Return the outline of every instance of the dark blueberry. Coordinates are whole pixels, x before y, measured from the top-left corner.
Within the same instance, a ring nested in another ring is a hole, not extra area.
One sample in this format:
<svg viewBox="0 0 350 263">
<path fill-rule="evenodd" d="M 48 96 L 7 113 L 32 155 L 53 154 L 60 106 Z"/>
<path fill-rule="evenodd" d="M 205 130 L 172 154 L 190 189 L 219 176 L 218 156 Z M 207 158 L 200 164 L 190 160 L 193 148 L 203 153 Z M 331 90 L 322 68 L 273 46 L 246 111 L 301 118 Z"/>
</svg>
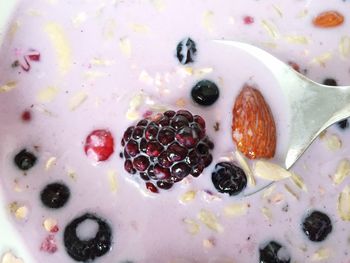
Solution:
<svg viewBox="0 0 350 263">
<path fill-rule="evenodd" d="M 111 250 L 112 242 L 112 231 L 110 225 L 104 220 L 94 214 L 87 213 L 70 222 L 66 227 L 64 231 L 64 242 L 65 248 L 70 257 L 77 261 L 84 262 L 88 262 L 92 261 L 96 258 L 103 256 Z M 78 237 L 77 230 L 80 224 L 87 220 L 92 220 L 98 225 L 98 229 L 95 236 L 89 239 L 81 239 Z"/>
<path fill-rule="evenodd" d="M 28 170 L 34 166 L 37 160 L 37 158 L 33 153 L 28 151 L 25 148 L 15 155 L 14 160 L 15 163 L 18 168 L 24 171 Z"/>
<path fill-rule="evenodd" d="M 44 205 L 45 206 L 49 208 L 56 209 L 63 207 L 68 201 L 70 197 L 70 191 L 68 187 L 64 184 L 56 182 L 57 183 L 53 183 L 49 184 L 41 191 L 40 196 L 41 200 Z"/>
<path fill-rule="evenodd" d="M 348 119 L 344 119 L 344 120 L 337 122 L 338 127 L 344 130 L 345 128 L 346 130 L 349 126 L 349 121 Z"/>
<path fill-rule="evenodd" d="M 207 80 L 201 80 L 192 88 L 191 95 L 193 100 L 200 105 L 205 106 L 209 106 L 215 103 L 219 97 L 219 90 L 216 84 L 211 81 Z"/>
<path fill-rule="evenodd" d="M 221 193 L 227 193 L 230 195 L 237 195 L 246 187 L 247 183 L 247 178 L 243 170 L 232 163 L 228 162 L 221 162 L 216 164 L 214 172 L 212 174 L 212 181 L 216 189 Z"/>
<path fill-rule="evenodd" d="M 178 43 L 176 50 L 177 57 L 180 63 L 184 65 L 188 63 L 194 62 L 194 59 L 196 55 L 197 51 L 195 42 L 190 38 L 187 38 Z"/>
<path fill-rule="evenodd" d="M 291 258 L 287 249 L 278 243 L 274 241 L 270 241 L 269 243 L 264 246 L 264 247 L 259 249 L 260 258 L 259 261 L 261 263 L 290 263 L 291 259 Z"/>
<path fill-rule="evenodd" d="M 332 86 L 336 86 L 338 85 L 336 80 L 332 78 L 328 78 L 324 80 L 323 83 L 325 85 Z"/>
<path fill-rule="evenodd" d="M 332 223 L 329 217 L 325 214 L 319 211 L 313 211 L 312 213 L 307 216 L 304 220 L 302 224 L 302 227 L 303 231 L 308 238 L 312 241 L 319 242 L 325 240 L 329 233 L 331 233 L 332 229 Z"/>
</svg>

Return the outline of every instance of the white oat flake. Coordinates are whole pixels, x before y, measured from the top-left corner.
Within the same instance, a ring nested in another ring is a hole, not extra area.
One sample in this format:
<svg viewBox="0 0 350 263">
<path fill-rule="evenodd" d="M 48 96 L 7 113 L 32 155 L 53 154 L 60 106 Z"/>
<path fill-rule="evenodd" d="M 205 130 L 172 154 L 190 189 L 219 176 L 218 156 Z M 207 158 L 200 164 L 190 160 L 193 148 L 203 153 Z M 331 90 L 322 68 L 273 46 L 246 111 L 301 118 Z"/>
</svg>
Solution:
<svg viewBox="0 0 350 263">
<path fill-rule="evenodd" d="M 266 31 L 272 39 L 278 39 L 280 35 L 277 28 L 275 24 L 274 25 L 271 21 L 263 20 L 262 21 L 262 26 Z"/>
<path fill-rule="evenodd" d="M 52 22 L 45 24 L 45 31 L 50 39 L 56 53 L 57 58 L 60 71 L 64 74 L 68 72 L 70 68 L 72 63 L 71 54 L 72 53 L 68 38 L 67 37 L 65 33 L 64 29 L 60 24 Z"/>
<path fill-rule="evenodd" d="M 248 185 L 250 186 L 254 186 L 256 185 L 256 181 L 249 165 L 244 156 L 237 150 L 235 152 L 235 156 L 241 167 L 247 176 L 248 181 Z"/>
<path fill-rule="evenodd" d="M 248 210 L 248 203 L 239 203 L 235 204 L 227 205 L 228 206 L 224 207 L 224 214 L 229 217 L 235 217 L 242 216 L 246 214 Z"/>
<path fill-rule="evenodd" d="M 54 86 L 49 86 L 45 88 L 40 90 L 37 95 L 37 98 L 40 103 L 48 103 L 54 100 L 55 98 L 58 94 L 60 90 L 60 89 Z"/>
<path fill-rule="evenodd" d="M 331 254 L 331 250 L 328 248 L 321 248 L 317 250 L 313 255 L 311 259 L 313 261 L 321 261 L 325 260 L 329 258 Z"/>
<path fill-rule="evenodd" d="M 198 217 L 198 219 L 207 227 L 212 230 L 216 232 L 223 232 L 223 228 L 221 224 L 219 224 L 217 216 L 213 213 L 207 210 L 203 209 L 199 212 Z"/>
<path fill-rule="evenodd" d="M 338 50 L 339 48 L 339 53 L 341 54 L 343 58 L 349 58 L 350 56 L 350 36 L 343 36 L 340 40 Z"/>
<path fill-rule="evenodd" d="M 337 208 L 338 213 L 340 217 L 343 221 L 350 221 L 350 187 L 348 184 L 339 195 L 338 199 Z"/>
<path fill-rule="evenodd" d="M 84 91 L 79 91 L 70 98 L 69 103 L 69 110 L 72 111 L 76 110 L 79 106 L 80 106 L 87 100 L 88 96 L 88 94 Z"/>
<path fill-rule="evenodd" d="M 253 174 L 257 177 L 267 180 L 274 181 L 278 181 L 283 180 L 292 176 L 292 173 L 280 166 L 271 162 L 259 160 L 255 163 Z"/>
<path fill-rule="evenodd" d="M 213 21 L 214 17 L 214 13 L 211 11 L 208 11 L 204 12 L 202 19 L 202 24 L 205 29 L 209 32 L 213 32 L 214 28 L 213 24 L 215 23 Z"/>
<path fill-rule="evenodd" d="M 117 172 L 113 170 L 108 170 L 110 171 L 107 171 L 108 180 L 111 192 L 113 193 L 117 192 L 118 188 L 117 177 Z"/>
<path fill-rule="evenodd" d="M 340 161 L 337 167 L 336 172 L 333 177 L 333 182 L 337 185 L 342 183 L 345 179 L 347 177 L 350 175 L 350 162 L 348 159 L 344 159 Z"/>
<path fill-rule="evenodd" d="M 15 87 L 16 89 L 17 82 L 13 81 L 10 81 L 5 84 L 0 86 L 0 93 L 5 93 L 10 91 L 14 89 Z"/>
<path fill-rule="evenodd" d="M 24 263 L 24 261 L 20 258 L 17 257 L 10 251 L 6 252 L 5 252 L 2 257 L 1 262 L 2 263 Z"/>
<path fill-rule="evenodd" d="M 46 171 L 50 170 L 50 168 L 56 164 L 57 158 L 53 156 L 51 157 L 46 161 L 45 168 Z"/>
</svg>

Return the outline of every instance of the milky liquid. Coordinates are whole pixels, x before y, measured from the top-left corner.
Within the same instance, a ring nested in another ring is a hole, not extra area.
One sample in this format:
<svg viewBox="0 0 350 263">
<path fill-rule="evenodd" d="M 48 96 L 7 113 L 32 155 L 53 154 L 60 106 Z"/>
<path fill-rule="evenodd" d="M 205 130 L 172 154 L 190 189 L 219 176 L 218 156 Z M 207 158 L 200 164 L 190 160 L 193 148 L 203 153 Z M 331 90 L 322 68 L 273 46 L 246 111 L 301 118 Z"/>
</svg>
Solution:
<svg viewBox="0 0 350 263">
<path fill-rule="evenodd" d="M 223 38 L 245 41 L 264 48 L 285 62 L 296 61 L 302 69 L 307 69 L 307 76 L 320 82 L 327 77 L 333 77 L 341 84 L 349 84 L 348 61 L 338 51 L 338 43 L 347 34 L 345 26 L 332 30 L 315 29 L 311 23 L 312 17 L 319 12 L 330 8 L 342 11 L 349 7 L 349 3 L 338 1 L 263 1 L 184 1 L 51 1 L 23 1 L 16 15 L 1 52 L 0 73 L 0 85 L 16 80 L 16 88 L 0 95 L 1 140 L 0 145 L 1 183 L 7 204 L 17 202 L 29 208 L 30 212 L 26 220 L 18 220 L 9 211 L 9 218 L 16 227 L 36 262 L 75 262 L 66 254 L 63 242 L 63 231 L 68 222 L 86 212 L 93 212 L 107 220 L 113 229 L 113 246 L 110 252 L 95 261 L 110 263 L 130 261 L 143 263 L 154 262 L 226 262 L 245 263 L 258 262 L 260 245 L 273 239 L 285 246 L 294 262 L 309 262 L 322 247 L 331 252 L 324 262 L 348 262 L 350 224 L 341 220 L 336 209 L 339 193 L 349 181 L 334 187 L 332 177 L 340 160 L 347 157 L 350 150 L 347 130 L 341 131 L 334 126 L 328 132 L 337 135 L 342 141 L 341 149 L 330 151 L 323 140 L 317 140 L 292 169 L 305 180 L 307 192 L 300 190 L 289 180 L 278 182 L 271 196 L 264 199 L 262 192 L 248 197 L 239 196 L 231 197 L 217 193 L 211 181 L 211 174 L 217 162 L 231 158 L 236 149 L 231 137 L 232 108 L 236 97 L 245 82 L 256 84 L 271 108 L 277 126 L 278 144 L 276 161 L 288 138 L 288 114 L 282 94 L 269 71 L 249 55 L 213 44 L 210 40 Z M 149 194 L 124 170 L 120 141 L 125 129 L 137 121 L 130 118 L 131 112 L 140 118 L 146 110 L 175 109 L 184 108 L 205 117 L 208 135 L 215 144 L 212 163 L 199 178 L 188 177 L 184 182 L 175 184 L 171 190 L 155 195 Z M 87 135 L 94 129 L 110 129 L 115 141 L 115 153 L 105 162 L 96 164 L 86 157 L 83 147 Z M 303 234 L 300 225 L 307 212 L 315 209 L 323 211 L 329 215 L 333 223 L 333 231 L 323 243 L 312 243 Z M 53 181 L 64 181 L 71 190 L 71 198 L 66 206 L 58 210 L 49 210 L 40 203 L 39 194 L 44 186 Z M 202 78 L 214 81 L 220 89 L 220 98 L 212 107 L 204 108 L 194 104 L 190 96 L 191 87 Z M 175 55 L 177 43 L 189 36 L 196 42 L 198 51 L 195 63 L 186 66 L 180 65 Z M 55 218 L 60 229 L 55 235 L 58 249 L 53 255 L 39 249 L 48 233 L 42 225 L 46 218 Z M 13 165 L 13 156 L 23 148 L 34 151 L 38 157 L 38 163 L 25 175 Z M 30 48 L 41 51 L 41 62 L 32 62 L 29 73 L 10 65 Z M 249 206 L 245 215 L 231 217 L 224 212 L 226 207 L 235 204 L 245 204 Z M 203 212 L 214 213 L 220 226 L 213 230 L 198 218 Z M 184 204 L 179 201 L 187 191 L 196 191 L 195 199 Z M 20 117 L 23 111 L 28 109 L 32 112 L 32 120 L 26 124 Z M 245 15 L 254 16 L 254 23 L 246 26 L 242 20 Z M 298 193 L 298 199 L 286 191 L 285 184 Z M 63 27 L 61 42 L 52 33 Z M 332 54 L 323 64 L 319 62 L 321 56 L 328 53 Z M 307 42 L 299 43 L 296 36 L 304 36 Z M 270 182 L 258 179 L 258 186 L 265 185 Z M 53 157 L 57 159 L 47 168 L 47 161 Z M 256 188 L 248 187 L 243 194 L 253 192 Z M 189 221 L 197 227 L 191 234 Z M 218 132 L 213 128 L 217 122 L 221 125 Z M 50 86 L 54 92 L 43 93 Z M 139 102 L 135 110 L 129 106 Z"/>
</svg>

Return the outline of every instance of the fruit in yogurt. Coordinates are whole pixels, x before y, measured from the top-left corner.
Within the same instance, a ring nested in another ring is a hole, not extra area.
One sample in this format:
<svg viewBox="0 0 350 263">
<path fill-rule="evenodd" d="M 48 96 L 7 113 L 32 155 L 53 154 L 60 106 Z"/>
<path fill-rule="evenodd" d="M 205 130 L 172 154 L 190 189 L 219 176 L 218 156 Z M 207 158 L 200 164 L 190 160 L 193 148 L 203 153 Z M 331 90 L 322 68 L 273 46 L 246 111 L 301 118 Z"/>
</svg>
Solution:
<svg viewBox="0 0 350 263">
<path fill-rule="evenodd" d="M 233 109 L 232 134 L 233 139 L 237 146 L 238 150 L 250 159 L 263 158 L 270 158 L 274 157 L 276 146 L 276 128 L 274 118 L 269 106 L 260 91 L 256 88 L 248 84 L 246 84 L 240 92 L 235 102 Z"/>
<path fill-rule="evenodd" d="M 344 22 L 344 17 L 340 12 L 333 10 L 329 10 L 331 11 L 326 11 L 319 14 L 313 19 L 313 24 L 317 27 L 323 28 L 327 28 L 336 27 L 342 25 Z"/>
<path fill-rule="evenodd" d="M 311 214 L 307 215 L 305 219 L 303 220 L 302 227 L 303 231 L 310 241 L 319 242 L 325 240 L 327 237 L 332 231 L 332 223 L 329 217 L 325 213 L 318 211 L 313 211 Z"/>
<path fill-rule="evenodd" d="M 40 198 L 43 205 L 47 207 L 47 208 L 58 209 L 63 207 L 68 201 L 70 197 L 70 191 L 68 187 L 64 184 L 59 182 L 55 182 L 55 183 L 48 184 L 48 185 L 44 187 L 40 194 Z"/>
<path fill-rule="evenodd" d="M 95 130 L 88 135 L 85 143 L 84 150 L 87 156 L 91 159 L 97 162 L 104 161 L 105 161 L 111 156 L 114 151 L 114 140 L 112 135 L 110 131 L 100 129 L 102 130 Z"/>
<path fill-rule="evenodd" d="M 239 194 L 246 187 L 247 183 L 247 179 L 246 175 L 242 169 L 234 164 L 229 162 L 221 162 L 216 164 L 214 172 L 212 174 L 212 181 L 216 189 L 221 193 L 226 193 L 230 195 L 230 196 Z"/>
<path fill-rule="evenodd" d="M 192 89 L 191 94 L 193 101 L 202 106 L 210 106 L 216 102 L 219 97 L 219 90 L 216 84 L 213 82 L 209 80 L 202 80 L 195 84 L 195 85 Z"/>
<path fill-rule="evenodd" d="M 190 38 L 186 38 L 179 42 L 176 49 L 176 54 L 178 59 L 180 63 L 184 65 L 189 63 L 194 62 L 195 57 L 197 53 L 196 43 Z"/>
<path fill-rule="evenodd" d="M 76 218 L 67 225 L 64 231 L 64 242 L 65 248 L 70 257 L 77 261 L 86 262 L 91 261 L 106 254 L 111 250 L 112 242 L 112 230 L 109 224 L 105 220 L 94 214 L 90 213 L 85 214 Z M 82 232 L 79 228 L 83 223 L 95 223 L 98 227 L 96 232 L 93 237 L 87 237 L 86 239 L 87 234 Z"/>
<path fill-rule="evenodd" d="M 16 154 L 14 158 L 14 162 L 19 169 L 25 171 L 29 170 L 30 169 L 35 165 L 37 161 L 37 157 L 31 152 L 26 150 L 27 149 L 22 149 L 21 151 Z"/>
<path fill-rule="evenodd" d="M 199 176 L 205 167 L 209 166 L 212 161 L 212 156 L 210 152 L 214 146 L 206 135 L 205 126 L 205 121 L 198 115 L 192 115 L 188 110 L 180 110 L 178 111 L 167 111 L 152 118 L 147 118 L 138 122 L 136 126 L 129 127 L 125 132 L 121 143 L 124 148 L 124 167 L 127 172 L 131 174 L 138 174 L 146 182 L 146 188 L 153 192 L 157 192 L 157 187 L 163 189 L 168 189 L 172 187 L 174 183 L 179 182 L 190 174 L 195 177 Z"/>
<path fill-rule="evenodd" d="M 286 248 L 282 246 L 282 245 L 275 241 L 271 241 L 259 250 L 260 256 L 260 263 L 289 263 L 291 262 L 291 258 Z"/>
</svg>

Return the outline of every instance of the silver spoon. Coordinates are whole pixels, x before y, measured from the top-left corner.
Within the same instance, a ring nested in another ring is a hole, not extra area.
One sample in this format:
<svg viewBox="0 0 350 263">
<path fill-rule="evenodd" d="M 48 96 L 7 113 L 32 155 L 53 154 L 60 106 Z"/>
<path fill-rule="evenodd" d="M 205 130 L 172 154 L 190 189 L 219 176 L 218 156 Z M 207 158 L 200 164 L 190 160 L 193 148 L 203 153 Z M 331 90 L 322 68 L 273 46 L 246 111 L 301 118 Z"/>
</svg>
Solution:
<svg viewBox="0 0 350 263">
<path fill-rule="evenodd" d="M 290 169 L 294 163 L 298 160 L 319 134 L 331 125 L 350 116 L 350 86 L 336 86 L 338 87 L 323 85 L 315 82 L 309 79 L 267 52 L 255 46 L 245 43 L 227 40 L 214 40 L 215 43 L 231 46 L 234 48 L 240 49 L 248 53 L 258 59 L 261 63 L 267 67 L 274 76 L 279 85 L 282 90 L 287 102 L 290 115 L 290 121 L 291 127 L 288 145 L 283 153 L 284 165 L 286 169 Z"/>
</svg>

